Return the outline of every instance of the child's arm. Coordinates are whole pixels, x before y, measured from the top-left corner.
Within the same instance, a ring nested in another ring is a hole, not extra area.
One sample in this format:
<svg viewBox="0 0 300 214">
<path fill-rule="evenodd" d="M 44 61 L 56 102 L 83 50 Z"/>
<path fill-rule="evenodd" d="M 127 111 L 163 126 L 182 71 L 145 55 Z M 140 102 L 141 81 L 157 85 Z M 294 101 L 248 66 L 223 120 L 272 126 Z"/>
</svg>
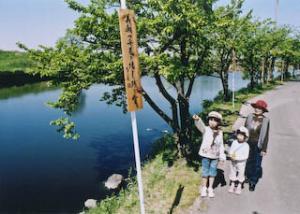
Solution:
<svg viewBox="0 0 300 214">
<path fill-rule="evenodd" d="M 205 130 L 205 125 L 200 117 L 196 115 L 194 115 L 193 118 L 195 122 L 195 125 L 199 131 L 203 134 L 204 134 Z"/>
<path fill-rule="evenodd" d="M 270 122 L 271 121 L 267 120 L 267 127 L 264 140 L 263 141 L 262 148 L 262 152 L 266 153 L 267 152 L 267 148 L 269 139 L 269 132 L 270 126 Z"/>
<path fill-rule="evenodd" d="M 233 147 L 235 146 L 233 146 L 235 143 L 235 141 L 233 141 L 230 147 L 228 154 L 231 159 L 235 158 L 231 156 L 233 156 Z"/>
</svg>

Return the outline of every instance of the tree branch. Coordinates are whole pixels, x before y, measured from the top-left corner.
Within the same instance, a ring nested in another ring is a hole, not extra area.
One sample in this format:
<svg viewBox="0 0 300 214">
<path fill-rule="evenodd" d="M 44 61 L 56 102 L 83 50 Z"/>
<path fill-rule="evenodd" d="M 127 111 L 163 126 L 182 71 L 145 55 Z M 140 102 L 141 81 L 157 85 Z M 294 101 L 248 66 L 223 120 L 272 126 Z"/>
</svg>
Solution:
<svg viewBox="0 0 300 214">
<path fill-rule="evenodd" d="M 142 89 L 143 93 L 143 96 L 147 102 L 158 115 L 168 124 L 173 128 L 173 130 L 175 129 L 174 125 L 174 121 L 166 114 L 162 111 L 162 109 L 157 106 L 156 103 L 155 103 L 144 89 Z"/>
<path fill-rule="evenodd" d="M 176 100 L 168 93 L 163 84 L 160 76 L 157 72 L 154 75 L 155 81 L 156 79 L 156 84 L 158 87 L 163 96 L 169 101 L 171 105 L 174 104 L 176 104 Z"/>
<path fill-rule="evenodd" d="M 197 75 L 195 73 L 191 79 L 190 77 L 190 80 L 188 88 L 185 96 L 188 98 L 190 97 L 192 90 L 195 79 Z"/>
<path fill-rule="evenodd" d="M 177 103 L 175 99 L 169 94 L 165 88 L 161 79 L 160 75 L 156 72 L 154 75 L 154 77 L 156 81 L 156 85 L 158 86 L 159 90 L 162 94 L 169 102 L 171 106 L 172 110 L 172 115 L 174 126 L 176 126 L 176 128 L 179 128 L 177 107 Z"/>
</svg>

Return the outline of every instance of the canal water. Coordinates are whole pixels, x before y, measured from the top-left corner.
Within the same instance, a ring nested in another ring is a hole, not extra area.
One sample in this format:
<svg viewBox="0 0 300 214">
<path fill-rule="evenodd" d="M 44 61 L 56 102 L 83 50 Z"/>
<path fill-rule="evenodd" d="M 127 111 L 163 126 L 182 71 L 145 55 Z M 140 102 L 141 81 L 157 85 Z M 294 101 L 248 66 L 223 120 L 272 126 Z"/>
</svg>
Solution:
<svg viewBox="0 0 300 214">
<path fill-rule="evenodd" d="M 111 91 L 113 87 L 102 85 L 95 85 L 83 92 L 79 109 L 72 119 L 77 123 L 77 130 L 81 136 L 79 140 L 75 141 L 63 139 L 61 134 L 56 132 L 55 127 L 49 125 L 50 121 L 64 115 L 59 111 L 46 106 L 46 101 L 55 101 L 61 92 L 59 88 L 49 88 L 45 82 L 19 87 L 0 89 L 0 207 L 0 213 L 39 213 L 43 212 L 62 213 L 74 213 L 82 210 L 84 201 L 89 198 L 102 199 L 106 197 L 108 193 L 103 183 L 110 174 L 120 173 L 126 176 L 129 168 L 134 166 L 134 155 L 131 130 L 130 115 L 123 113 L 121 108 L 101 101 L 101 97 L 104 92 Z M 137 113 L 141 153 L 142 159 L 149 153 L 152 143 L 170 129 L 166 123 L 145 103 L 145 108 Z M 201 76 L 196 79 L 191 98 L 191 114 L 201 111 L 203 100 L 212 100 L 222 88 L 220 79 L 212 77 Z M 152 78 L 142 78 L 142 84 L 156 103 L 168 113 L 170 108 L 159 92 Z M 241 76 L 238 72 L 235 76 L 236 90 L 246 86 L 249 80 L 242 80 Z M 171 94 L 175 92 L 172 87 L 166 85 Z"/>
</svg>

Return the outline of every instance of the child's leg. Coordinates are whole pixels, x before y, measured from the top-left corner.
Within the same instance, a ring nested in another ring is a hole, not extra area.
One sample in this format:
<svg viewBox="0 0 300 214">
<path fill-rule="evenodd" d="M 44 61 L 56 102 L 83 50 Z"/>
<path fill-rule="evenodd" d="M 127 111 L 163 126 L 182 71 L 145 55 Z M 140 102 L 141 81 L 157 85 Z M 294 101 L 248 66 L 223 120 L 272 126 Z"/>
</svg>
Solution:
<svg viewBox="0 0 300 214">
<path fill-rule="evenodd" d="M 229 175 L 230 183 L 229 182 L 230 188 L 229 186 L 228 192 L 233 193 L 235 188 L 235 183 L 237 180 L 237 171 L 236 162 L 234 161 L 230 161 L 230 171 Z"/>
<path fill-rule="evenodd" d="M 239 162 L 237 165 L 237 171 L 238 175 L 237 176 L 237 180 L 241 183 L 243 183 L 245 179 L 245 172 L 246 162 Z"/>
<path fill-rule="evenodd" d="M 212 160 L 210 161 L 209 172 L 209 188 L 212 188 L 213 186 L 214 181 L 217 174 L 217 168 L 218 160 Z"/>
<path fill-rule="evenodd" d="M 237 165 L 237 170 L 238 174 L 237 178 L 238 182 L 239 182 L 237 187 L 235 191 L 236 194 L 241 194 L 242 190 L 242 185 L 245 179 L 244 173 L 245 173 L 246 162 L 239 162 Z"/>
<path fill-rule="evenodd" d="M 202 158 L 202 179 L 201 186 L 203 187 L 207 187 L 207 181 L 209 176 L 210 160 L 207 158 Z"/>
<path fill-rule="evenodd" d="M 230 184 L 228 185 L 230 185 L 228 191 L 228 192 L 233 193 L 235 189 L 235 181 L 230 180 Z"/>
<path fill-rule="evenodd" d="M 217 166 L 218 160 L 212 160 L 210 161 L 209 176 L 209 184 L 208 193 L 209 197 L 214 197 L 213 186 L 214 181 L 217 174 Z"/>
<path fill-rule="evenodd" d="M 206 158 L 202 158 L 202 174 L 201 187 L 201 191 L 200 189 L 201 195 L 202 197 L 206 197 L 207 195 L 207 183 L 209 174 L 209 170 L 210 160 Z"/>
<path fill-rule="evenodd" d="M 242 184 L 243 183 L 239 182 L 237 187 L 235 191 L 236 194 L 241 194 L 242 190 Z"/>
<path fill-rule="evenodd" d="M 209 188 L 212 189 L 213 189 L 213 185 L 215 178 L 216 177 L 209 177 Z"/>
<path fill-rule="evenodd" d="M 207 177 L 202 177 L 201 186 L 203 187 L 207 187 L 207 183 L 208 179 Z"/>
<path fill-rule="evenodd" d="M 237 176 L 237 166 L 236 162 L 232 161 L 230 161 L 230 170 L 229 177 L 230 181 L 236 181 L 238 179 Z"/>
</svg>

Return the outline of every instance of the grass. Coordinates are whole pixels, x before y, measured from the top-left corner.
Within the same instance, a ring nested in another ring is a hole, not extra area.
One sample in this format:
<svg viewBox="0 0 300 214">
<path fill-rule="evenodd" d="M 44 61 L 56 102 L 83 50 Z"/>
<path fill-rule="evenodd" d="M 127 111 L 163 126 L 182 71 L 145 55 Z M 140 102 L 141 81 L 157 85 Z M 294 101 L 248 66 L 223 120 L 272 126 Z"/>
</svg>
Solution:
<svg viewBox="0 0 300 214">
<path fill-rule="evenodd" d="M 178 159 L 174 161 L 171 167 L 169 165 L 164 156 L 164 152 L 161 152 L 145 164 L 142 171 L 142 175 L 144 188 L 145 208 L 149 214 L 178 213 L 192 205 L 193 201 L 199 195 L 200 176 L 201 178 L 200 172 L 195 171 L 187 166 L 185 159 Z M 132 178 L 128 184 L 126 189 L 121 190 L 118 196 L 113 196 L 101 201 L 97 208 L 88 210 L 87 213 L 91 214 L 116 213 L 124 214 L 133 213 L 139 213 L 139 202 L 137 186 L 135 178 Z M 172 137 L 170 136 L 166 136 L 162 139 L 171 143 Z"/>
<path fill-rule="evenodd" d="M 188 165 L 184 159 L 176 159 L 173 151 L 176 149 L 172 147 L 172 136 L 166 136 L 155 144 L 158 148 L 154 148 L 156 156 L 152 157 L 149 161 L 144 164 L 142 172 L 145 200 L 145 208 L 147 213 L 159 214 L 172 213 L 186 213 L 186 211 L 194 202 L 199 195 L 199 191 L 201 172 L 196 170 Z M 228 103 L 223 101 L 221 96 L 216 97 L 215 101 L 206 101 L 204 105 L 204 110 L 201 114 L 202 116 L 207 115 L 208 112 L 214 110 L 220 111 L 224 117 L 224 134 L 232 132 L 231 128 L 238 116 L 242 103 L 264 92 L 273 89 L 282 83 L 279 81 L 275 81 L 270 84 L 257 87 L 253 90 L 244 88 L 236 93 L 236 101 L 234 109 L 230 100 Z M 98 207 L 93 209 L 84 211 L 89 214 L 118 213 L 122 214 L 133 213 L 139 213 L 139 203 L 137 185 L 135 179 L 131 178 L 129 183 L 126 189 L 122 189 L 119 194 L 107 198 L 98 203 Z"/>
<path fill-rule="evenodd" d="M 179 213 L 183 210 L 188 208 L 199 194 L 200 176 L 199 172 L 196 172 L 191 168 L 186 167 L 186 163 L 184 159 L 178 159 L 170 168 L 162 159 L 162 155 L 160 154 L 152 161 L 144 166 L 142 175 L 143 179 L 145 202 L 145 208 L 149 214 L 154 213 L 152 214 Z M 98 208 L 89 210 L 89 214 L 116 213 L 124 214 L 133 213 L 139 213 L 139 202 L 136 182 L 131 182 L 127 189 L 120 192 L 119 196 L 114 196 L 103 201 L 101 201 Z"/>
<path fill-rule="evenodd" d="M 8 51 L 0 50 L 0 73 L 6 71 L 13 72 L 13 73 L 17 71 L 27 71 L 29 67 L 30 69 L 31 64 L 28 57 L 27 53 L 20 52 L 16 51 Z"/>
</svg>

